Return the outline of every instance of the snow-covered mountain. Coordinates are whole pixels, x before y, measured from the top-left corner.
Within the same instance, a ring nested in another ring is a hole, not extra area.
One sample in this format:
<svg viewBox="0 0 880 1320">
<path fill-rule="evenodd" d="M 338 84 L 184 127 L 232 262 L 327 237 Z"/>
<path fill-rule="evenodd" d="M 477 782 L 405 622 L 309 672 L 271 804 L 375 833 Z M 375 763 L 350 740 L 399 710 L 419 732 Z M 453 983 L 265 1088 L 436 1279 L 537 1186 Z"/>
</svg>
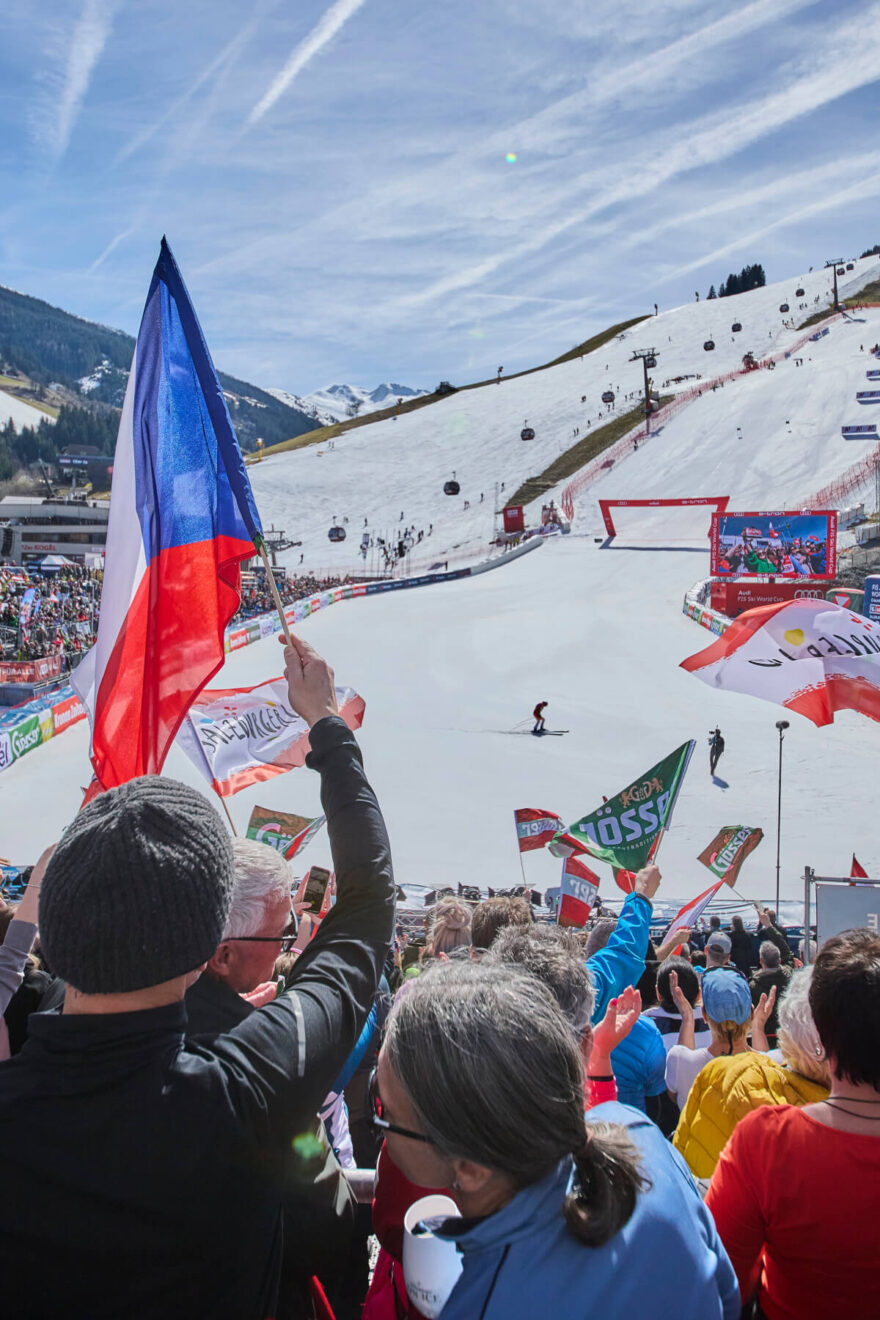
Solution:
<svg viewBox="0 0 880 1320">
<path fill-rule="evenodd" d="M 394 405 L 397 399 L 408 400 L 422 396 L 429 392 L 393 382 L 384 382 L 371 391 L 361 387 L 344 384 L 335 384 L 303 397 L 299 402 L 300 406 L 313 410 L 315 416 L 322 415 L 329 421 L 341 421 L 357 415 L 362 416 Z M 282 392 L 272 390 L 271 393 L 280 398 Z"/>
<path fill-rule="evenodd" d="M 317 396 L 299 396 L 279 388 L 270 388 L 265 391 L 281 403 L 313 418 L 318 426 L 327 425 L 339 420 L 337 416 L 324 409 L 317 407 L 312 400 Z"/>
</svg>

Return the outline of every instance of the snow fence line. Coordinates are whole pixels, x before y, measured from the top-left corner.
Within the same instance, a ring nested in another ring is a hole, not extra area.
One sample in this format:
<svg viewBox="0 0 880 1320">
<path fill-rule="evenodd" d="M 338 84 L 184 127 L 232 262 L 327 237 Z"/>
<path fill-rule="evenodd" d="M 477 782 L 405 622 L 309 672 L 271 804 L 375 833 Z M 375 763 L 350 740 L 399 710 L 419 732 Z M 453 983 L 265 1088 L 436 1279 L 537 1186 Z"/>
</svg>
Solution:
<svg viewBox="0 0 880 1320">
<path fill-rule="evenodd" d="M 740 367 L 731 371 L 700 382 L 691 388 L 678 394 L 651 418 L 653 425 L 641 423 L 585 465 L 563 489 L 560 499 L 561 509 L 570 522 L 574 520 L 575 500 L 606 471 L 635 449 L 637 442 L 643 443 L 651 439 L 654 433 L 668 421 L 706 392 L 751 373 Z M 813 496 L 795 503 L 799 508 L 824 507 L 815 500 L 831 498 L 832 489 L 838 496 L 849 492 L 865 481 L 864 470 L 869 467 L 872 475 L 874 455 L 857 464 L 834 483 Z M 833 313 L 827 319 L 806 331 L 787 348 L 757 360 L 758 369 L 763 369 L 796 355 L 807 343 L 822 339 L 839 313 Z"/>
<path fill-rule="evenodd" d="M 0 715 L 0 772 L 9 768 L 15 761 L 86 717 L 85 709 L 70 684 Z M 404 579 L 352 584 L 327 590 L 295 602 L 284 610 L 288 624 L 294 624 L 338 601 L 465 578 L 489 571 L 536 549 L 544 542 L 539 536 L 496 558 L 473 566 L 442 573 L 429 573 Z M 281 631 L 281 625 L 277 613 L 259 616 L 226 631 L 223 650 L 227 654 Z"/>
</svg>

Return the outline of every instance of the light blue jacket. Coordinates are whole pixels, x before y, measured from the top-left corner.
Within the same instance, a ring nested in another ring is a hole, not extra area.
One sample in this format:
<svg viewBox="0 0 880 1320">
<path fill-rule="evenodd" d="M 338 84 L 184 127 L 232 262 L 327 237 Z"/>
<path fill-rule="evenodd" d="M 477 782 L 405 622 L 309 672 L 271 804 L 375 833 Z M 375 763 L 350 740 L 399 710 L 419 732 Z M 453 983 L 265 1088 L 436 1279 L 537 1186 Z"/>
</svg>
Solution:
<svg viewBox="0 0 880 1320">
<path fill-rule="evenodd" d="M 623 905 L 618 921 L 605 946 L 587 959 L 586 966 L 591 976 L 595 992 L 595 1004 L 591 1021 L 595 1024 L 604 1016 L 611 998 L 618 996 L 626 987 L 637 983 L 645 969 L 645 960 L 648 948 L 650 922 L 653 908 L 650 900 L 640 894 L 629 893 Z"/>
<path fill-rule="evenodd" d="M 711 1215 L 702 1201 L 683 1160 L 644 1114 L 615 1102 L 589 1110 L 586 1121 L 623 1123 L 642 1154 L 642 1170 L 651 1187 L 639 1194 L 636 1209 L 627 1224 L 602 1247 L 584 1247 L 569 1231 L 563 1215 L 563 1201 L 575 1172 L 571 1157 L 563 1160 L 543 1181 L 519 1192 L 503 1209 L 456 1233 L 451 1219 L 437 1235 L 456 1240 L 463 1257 L 463 1272 L 443 1310 L 441 1320 L 589 1320 L 739 1320 L 741 1308 L 738 1282 Z"/>
</svg>

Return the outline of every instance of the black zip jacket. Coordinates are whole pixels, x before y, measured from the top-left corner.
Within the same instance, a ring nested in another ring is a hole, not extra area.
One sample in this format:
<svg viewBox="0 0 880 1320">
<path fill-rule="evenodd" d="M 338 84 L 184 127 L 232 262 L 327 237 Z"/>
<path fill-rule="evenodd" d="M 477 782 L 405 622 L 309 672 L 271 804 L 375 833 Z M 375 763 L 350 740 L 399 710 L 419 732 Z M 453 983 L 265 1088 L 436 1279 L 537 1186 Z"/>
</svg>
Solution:
<svg viewBox="0 0 880 1320">
<path fill-rule="evenodd" d="M 295 986 L 205 1047 L 185 1040 L 186 1016 L 183 1002 L 140 1012 L 101 1016 L 34 1013 L 22 1053 L 0 1066 L 0 1313 L 5 1320 L 55 1318 L 72 1320 L 265 1320 L 276 1311 L 281 1249 L 281 1204 L 288 1151 L 308 1142 L 315 1114 L 363 1028 L 393 931 L 395 890 L 385 826 L 353 736 L 340 719 L 329 717 L 312 728 L 309 766 L 318 770 L 337 880 L 337 901 L 298 963 Z"/>
</svg>

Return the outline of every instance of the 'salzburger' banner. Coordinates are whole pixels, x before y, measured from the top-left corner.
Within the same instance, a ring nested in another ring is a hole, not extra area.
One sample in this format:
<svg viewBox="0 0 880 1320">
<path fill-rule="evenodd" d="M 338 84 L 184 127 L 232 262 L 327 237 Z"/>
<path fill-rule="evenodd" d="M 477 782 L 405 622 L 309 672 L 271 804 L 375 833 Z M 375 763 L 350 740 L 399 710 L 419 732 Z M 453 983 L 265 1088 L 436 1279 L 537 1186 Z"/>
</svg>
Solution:
<svg viewBox="0 0 880 1320">
<path fill-rule="evenodd" d="M 280 677 L 250 688 L 234 689 L 205 689 L 196 697 L 177 736 L 177 744 L 221 796 L 230 796 L 242 789 L 303 765 L 310 748 L 308 725 L 289 705 L 286 678 Z M 365 705 L 363 699 L 350 687 L 335 689 L 340 716 L 353 731 L 361 726 Z"/>
</svg>

